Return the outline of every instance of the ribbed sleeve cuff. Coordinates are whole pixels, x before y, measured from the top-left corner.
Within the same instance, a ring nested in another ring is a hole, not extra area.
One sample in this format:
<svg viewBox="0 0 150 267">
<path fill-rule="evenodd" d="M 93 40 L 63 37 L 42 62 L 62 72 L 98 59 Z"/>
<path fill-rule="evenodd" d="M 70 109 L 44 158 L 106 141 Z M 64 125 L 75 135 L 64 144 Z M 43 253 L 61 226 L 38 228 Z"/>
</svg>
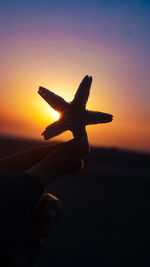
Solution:
<svg viewBox="0 0 150 267">
<path fill-rule="evenodd" d="M 17 266 L 22 267 L 31 265 L 30 253 L 28 245 L 26 241 L 29 228 L 33 214 L 37 206 L 39 200 L 44 191 L 44 185 L 40 179 L 23 172 L 0 172 L 0 211 L 1 215 L 0 222 L 0 241 L 4 246 L 6 252 L 10 258 Z"/>
</svg>

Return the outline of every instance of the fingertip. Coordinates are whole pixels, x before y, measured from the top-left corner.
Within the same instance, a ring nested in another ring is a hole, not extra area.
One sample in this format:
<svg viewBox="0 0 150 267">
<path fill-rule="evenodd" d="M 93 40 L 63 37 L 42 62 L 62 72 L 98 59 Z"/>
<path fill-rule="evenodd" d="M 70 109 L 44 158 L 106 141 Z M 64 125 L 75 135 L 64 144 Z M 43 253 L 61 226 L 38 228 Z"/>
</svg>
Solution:
<svg viewBox="0 0 150 267">
<path fill-rule="evenodd" d="M 76 172 L 80 170 L 84 167 L 84 163 L 82 159 L 81 159 L 74 161 L 73 168 L 72 166 L 71 172 Z"/>
</svg>

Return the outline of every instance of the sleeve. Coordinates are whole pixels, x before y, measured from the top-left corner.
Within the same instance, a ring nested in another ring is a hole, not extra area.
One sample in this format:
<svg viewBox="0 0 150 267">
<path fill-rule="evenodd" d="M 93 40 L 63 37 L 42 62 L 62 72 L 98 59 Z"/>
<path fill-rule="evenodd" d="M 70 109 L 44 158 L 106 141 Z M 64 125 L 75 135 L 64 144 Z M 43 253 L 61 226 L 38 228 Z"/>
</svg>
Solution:
<svg viewBox="0 0 150 267">
<path fill-rule="evenodd" d="M 33 213 L 36 209 L 39 200 L 44 191 L 44 185 L 40 179 L 29 175 L 28 173 L 20 172 L 5 172 L 0 172 L 0 246 L 3 246 L 3 250 L 7 252 L 6 253 L 10 259 L 15 265 L 20 267 L 31 266 L 32 261 L 31 252 L 31 244 L 28 244 L 27 237 Z"/>
</svg>

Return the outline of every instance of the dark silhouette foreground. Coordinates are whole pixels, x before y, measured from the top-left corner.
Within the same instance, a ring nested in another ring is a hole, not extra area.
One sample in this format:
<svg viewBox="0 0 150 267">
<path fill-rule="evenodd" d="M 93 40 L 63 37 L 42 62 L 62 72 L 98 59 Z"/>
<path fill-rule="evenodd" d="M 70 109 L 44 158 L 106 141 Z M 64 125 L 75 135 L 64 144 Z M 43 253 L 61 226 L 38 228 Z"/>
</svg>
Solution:
<svg viewBox="0 0 150 267">
<path fill-rule="evenodd" d="M 59 199 L 49 194 L 45 194 L 46 188 L 48 184 L 60 176 L 77 171 L 83 166 L 82 159 L 88 151 L 87 150 L 87 143 L 85 149 L 85 144 L 83 138 L 77 138 L 68 142 L 61 144 L 34 147 L 11 155 L 6 157 L 2 157 L 0 161 L 0 210 L 1 214 L 0 227 L 0 245 L 2 248 L 1 252 L 2 254 L 1 263 L 6 257 L 6 260 L 3 264 L 9 265 L 9 262 L 19 267 L 28 266 L 28 267 L 32 265 L 40 254 L 41 250 L 41 241 L 48 233 L 48 228 L 52 226 L 59 218 L 62 213 L 62 204 Z"/>
<path fill-rule="evenodd" d="M 50 192 L 63 200 L 65 211 L 60 223 L 51 232 L 49 238 L 45 239 L 44 249 L 36 267 L 52 266 L 56 267 L 68 265 L 72 267 L 77 266 L 125 266 L 143 266 L 145 267 L 150 265 L 150 258 L 149 254 L 150 248 L 150 214 L 149 210 L 150 204 L 150 184 L 149 180 L 150 174 L 150 155 L 134 152 L 117 150 L 117 149 L 92 148 L 88 157 L 85 161 L 86 168 L 76 174 L 53 181 L 48 188 Z M 26 140 L 20 140 L 1 138 L 0 143 L 1 148 L 0 155 L 2 157 L 14 152 L 41 145 L 41 142 Z"/>
</svg>

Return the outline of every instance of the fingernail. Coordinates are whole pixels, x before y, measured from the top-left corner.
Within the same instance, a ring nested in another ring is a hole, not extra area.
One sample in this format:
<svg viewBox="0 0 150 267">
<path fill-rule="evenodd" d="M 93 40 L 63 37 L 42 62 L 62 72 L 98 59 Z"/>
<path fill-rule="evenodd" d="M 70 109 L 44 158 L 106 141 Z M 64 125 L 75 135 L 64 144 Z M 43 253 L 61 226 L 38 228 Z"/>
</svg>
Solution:
<svg viewBox="0 0 150 267">
<path fill-rule="evenodd" d="M 48 213 L 48 214 L 50 217 L 53 222 L 56 218 L 56 216 L 57 214 L 55 210 L 50 210 Z"/>
</svg>

